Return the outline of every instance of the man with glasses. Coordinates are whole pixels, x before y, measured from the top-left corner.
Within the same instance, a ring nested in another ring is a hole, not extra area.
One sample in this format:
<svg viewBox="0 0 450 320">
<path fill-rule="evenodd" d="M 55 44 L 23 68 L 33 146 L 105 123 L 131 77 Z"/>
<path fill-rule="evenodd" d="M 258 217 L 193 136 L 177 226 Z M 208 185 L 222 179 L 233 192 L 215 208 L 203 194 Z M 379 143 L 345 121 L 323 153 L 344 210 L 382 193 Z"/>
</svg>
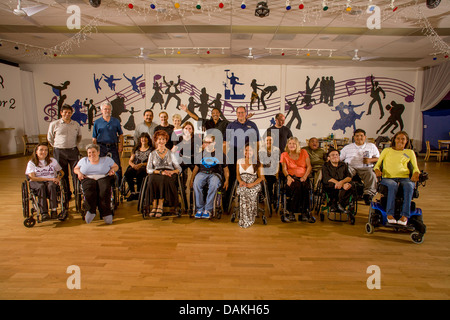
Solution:
<svg viewBox="0 0 450 320">
<path fill-rule="evenodd" d="M 201 161 L 195 167 L 193 171 L 190 184 L 194 188 L 196 209 L 195 218 L 210 219 L 214 206 L 214 199 L 217 192 L 222 185 L 223 189 L 227 190 L 229 181 L 229 170 L 224 158 L 222 151 L 215 149 L 215 136 L 209 133 L 204 139 L 202 148 L 203 150 L 203 155 Z M 205 187 L 207 187 L 206 202 L 205 199 Z"/>
</svg>

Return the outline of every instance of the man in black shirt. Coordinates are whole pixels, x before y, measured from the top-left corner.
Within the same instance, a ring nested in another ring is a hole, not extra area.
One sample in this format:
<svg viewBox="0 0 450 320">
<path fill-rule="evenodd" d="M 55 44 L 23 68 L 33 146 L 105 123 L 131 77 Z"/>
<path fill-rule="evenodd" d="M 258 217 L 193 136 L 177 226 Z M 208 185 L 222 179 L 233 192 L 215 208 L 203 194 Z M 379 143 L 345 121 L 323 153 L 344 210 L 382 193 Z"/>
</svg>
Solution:
<svg viewBox="0 0 450 320">
<path fill-rule="evenodd" d="M 353 191 L 351 181 L 352 180 L 350 172 L 349 172 L 347 163 L 340 161 L 339 153 L 336 149 L 331 149 L 328 154 L 328 161 L 322 166 L 322 178 L 324 191 L 330 196 L 332 211 L 339 211 L 346 214 L 350 213 L 344 208 L 348 205 L 349 199 Z"/>
<path fill-rule="evenodd" d="M 280 154 L 284 152 L 285 151 L 285 147 L 289 138 L 293 136 L 292 132 L 291 131 L 288 127 L 284 125 L 285 121 L 285 115 L 281 113 L 279 113 L 275 116 L 275 120 L 276 124 L 267 129 L 266 134 L 265 132 L 264 138 L 270 133 L 273 139 L 275 137 L 274 132 L 278 132 L 278 145 L 274 145 L 280 149 Z M 276 139 L 274 139 L 274 143 L 276 143 Z"/>
<path fill-rule="evenodd" d="M 221 148 L 218 150 L 215 149 L 215 139 L 214 135 L 207 135 L 204 139 L 204 143 L 202 147 L 204 149 L 203 156 L 199 164 L 196 164 L 192 174 L 190 186 L 193 184 L 195 195 L 196 211 L 195 218 L 202 218 L 209 219 L 213 210 L 215 194 L 222 184 L 222 180 L 224 180 L 223 187 L 226 191 L 228 187 L 229 179 L 229 170 L 222 152 Z M 204 188 L 206 184 L 208 186 L 206 200 L 204 200 Z"/>
</svg>

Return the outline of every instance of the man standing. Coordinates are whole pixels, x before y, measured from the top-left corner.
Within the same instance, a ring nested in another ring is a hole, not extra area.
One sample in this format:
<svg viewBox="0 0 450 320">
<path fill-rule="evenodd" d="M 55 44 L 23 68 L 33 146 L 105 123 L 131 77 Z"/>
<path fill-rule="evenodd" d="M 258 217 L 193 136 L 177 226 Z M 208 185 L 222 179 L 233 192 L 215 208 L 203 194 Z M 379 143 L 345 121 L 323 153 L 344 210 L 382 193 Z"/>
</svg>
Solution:
<svg viewBox="0 0 450 320">
<path fill-rule="evenodd" d="M 372 143 L 366 143 L 366 132 L 361 129 L 357 129 L 354 133 L 354 143 L 348 144 L 341 150 L 340 159 L 348 164 L 349 170 L 352 177 L 356 174 L 358 174 L 364 184 L 364 189 L 363 196 L 366 204 L 370 204 L 371 199 L 376 193 L 377 179 L 373 169 L 374 164 L 376 163 L 380 155 L 377 147 Z"/>
<path fill-rule="evenodd" d="M 152 140 L 153 134 L 157 124 L 152 121 L 154 116 L 153 111 L 149 109 L 147 109 L 146 111 L 145 109 L 143 116 L 144 116 L 144 120 L 142 123 L 138 124 L 135 130 L 134 137 L 135 143 L 137 144 L 139 138 L 142 133 L 147 132 Z"/>
<path fill-rule="evenodd" d="M 109 154 L 114 161 L 120 168 L 117 172 L 119 179 L 119 184 L 122 177 L 122 172 L 119 154 L 122 152 L 124 139 L 123 137 L 123 133 L 119 119 L 111 117 L 112 109 L 112 105 L 108 102 L 103 102 L 100 107 L 101 109 L 102 117 L 98 119 L 94 122 L 93 133 L 93 143 L 100 145 L 100 157 L 106 156 Z"/>
<path fill-rule="evenodd" d="M 187 113 L 192 118 L 196 121 L 201 121 L 202 123 L 202 127 L 203 131 L 207 131 L 209 129 L 217 129 L 221 131 L 223 135 L 224 140 L 226 136 L 226 129 L 228 125 L 230 122 L 229 121 L 225 119 L 221 119 L 221 110 L 217 108 L 213 108 L 211 111 L 211 117 L 208 121 L 208 119 L 203 119 L 199 118 L 196 114 L 190 111 L 186 105 L 182 104 L 181 105 L 181 109 Z"/>
<path fill-rule="evenodd" d="M 270 133 L 273 139 L 274 135 L 274 132 L 278 132 L 279 141 L 279 145 L 277 146 L 280 150 L 281 153 L 283 153 L 288 139 L 293 136 L 293 135 L 291 131 L 288 127 L 284 125 L 285 121 L 285 115 L 281 113 L 278 113 L 275 117 L 275 125 L 272 126 L 268 128 L 265 134 L 266 137 L 270 131 Z"/>
<path fill-rule="evenodd" d="M 72 179 L 74 179 L 73 169 L 78 161 L 79 156 L 79 152 L 77 145 L 81 140 L 82 136 L 81 132 L 81 128 L 78 122 L 72 120 L 73 108 L 69 105 L 65 104 L 61 108 L 60 112 L 61 118 L 50 123 L 47 135 L 47 139 L 54 149 L 54 157 L 62 168 L 64 173 L 63 180 L 65 180 L 66 186 L 66 200 L 69 201 L 71 197 L 69 178 L 69 166 Z M 73 187 L 75 190 L 75 184 L 73 181 Z"/>
</svg>

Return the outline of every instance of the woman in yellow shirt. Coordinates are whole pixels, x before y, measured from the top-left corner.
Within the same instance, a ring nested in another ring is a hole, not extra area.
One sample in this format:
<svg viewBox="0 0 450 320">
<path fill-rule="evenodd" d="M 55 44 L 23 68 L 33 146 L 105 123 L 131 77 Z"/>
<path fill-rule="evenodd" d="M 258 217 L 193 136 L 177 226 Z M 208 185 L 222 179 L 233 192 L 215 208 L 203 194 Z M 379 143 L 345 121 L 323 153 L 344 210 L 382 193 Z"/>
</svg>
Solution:
<svg viewBox="0 0 450 320">
<path fill-rule="evenodd" d="M 377 177 L 384 176 L 380 183 L 388 188 L 387 205 L 386 211 L 388 223 L 406 225 L 410 214 L 410 209 L 415 183 L 419 178 L 420 171 L 417 164 L 417 160 L 413 150 L 404 148 L 409 144 L 409 137 L 407 133 L 403 131 L 398 131 L 392 139 L 392 147 L 383 150 L 374 168 L 375 173 Z M 402 185 L 404 194 L 400 220 L 396 221 L 394 217 L 395 203 L 395 199 L 399 185 Z M 413 170 L 411 179 L 410 177 L 410 170 L 407 165 L 411 163 Z M 380 170 L 381 164 L 383 167 L 381 172 Z"/>
</svg>

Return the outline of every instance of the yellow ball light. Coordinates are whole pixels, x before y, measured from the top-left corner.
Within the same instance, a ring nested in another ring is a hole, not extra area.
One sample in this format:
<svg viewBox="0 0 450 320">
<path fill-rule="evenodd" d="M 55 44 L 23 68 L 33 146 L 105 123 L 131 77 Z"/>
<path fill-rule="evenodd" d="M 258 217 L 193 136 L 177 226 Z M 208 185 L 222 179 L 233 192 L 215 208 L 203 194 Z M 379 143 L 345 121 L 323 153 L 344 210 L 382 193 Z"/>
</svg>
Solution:
<svg viewBox="0 0 450 320">
<path fill-rule="evenodd" d="M 181 54 L 181 52 L 179 51 L 177 51 L 177 54 Z"/>
<path fill-rule="evenodd" d="M 348 12 L 349 12 L 353 9 L 351 7 L 347 7 L 346 10 Z"/>
<path fill-rule="evenodd" d="M 180 4 L 178 2 L 174 4 L 174 7 L 178 9 L 180 6 Z"/>
<path fill-rule="evenodd" d="M 305 54 L 308 56 L 310 56 L 310 53 Z"/>
</svg>

